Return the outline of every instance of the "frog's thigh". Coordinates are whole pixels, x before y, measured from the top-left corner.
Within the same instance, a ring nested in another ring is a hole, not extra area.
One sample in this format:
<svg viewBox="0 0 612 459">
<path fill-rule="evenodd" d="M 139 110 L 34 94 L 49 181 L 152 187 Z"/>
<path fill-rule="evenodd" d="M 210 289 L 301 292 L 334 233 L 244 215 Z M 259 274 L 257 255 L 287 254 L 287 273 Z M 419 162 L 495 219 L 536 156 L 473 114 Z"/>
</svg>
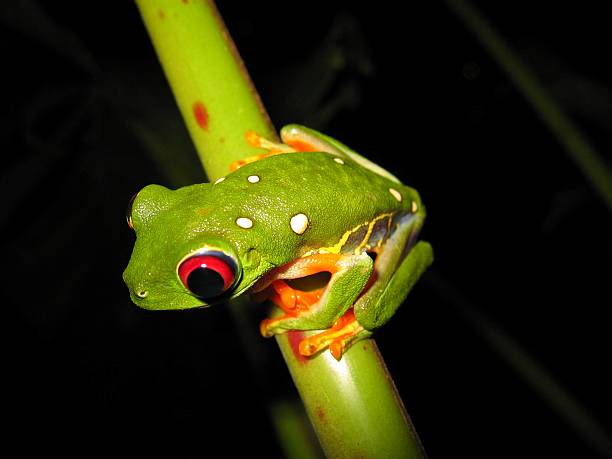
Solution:
<svg viewBox="0 0 612 459">
<path fill-rule="evenodd" d="M 386 285 L 370 289 L 367 294 L 362 297 L 355 306 L 355 314 L 360 324 L 367 330 L 373 330 L 385 324 L 396 311 L 425 270 L 433 262 L 433 252 L 430 244 L 424 241 L 419 241 L 409 252 L 403 260 Z"/>
<path fill-rule="evenodd" d="M 264 320 L 261 325 L 261 331 L 264 336 L 285 332 L 289 330 L 305 330 L 328 329 L 353 304 L 366 285 L 371 275 L 373 268 L 372 260 L 365 252 L 358 255 L 342 256 L 338 262 L 338 271 L 333 274 L 323 295 L 319 301 L 308 309 L 294 314 L 288 313 L 278 318 Z"/>
</svg>

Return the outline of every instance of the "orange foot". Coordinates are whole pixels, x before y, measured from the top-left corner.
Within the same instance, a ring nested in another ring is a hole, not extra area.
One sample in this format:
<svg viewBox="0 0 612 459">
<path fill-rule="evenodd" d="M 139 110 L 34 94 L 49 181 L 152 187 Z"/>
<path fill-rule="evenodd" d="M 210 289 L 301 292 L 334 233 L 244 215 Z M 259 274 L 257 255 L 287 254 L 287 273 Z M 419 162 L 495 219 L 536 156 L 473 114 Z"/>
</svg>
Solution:
<svg viewBox="0 0 612 459">
<path fill-rule="evenodd" d="M 326 348 L 328 348 L 335 359 L 339 361 L 347 348 L 356 341 L 370 336 L 372 333 L 364 329 L 355 318 L 353 309 L 351 307 L 343 316 L 338 319 L 330 329 L 305 339 L 300 342 L 299 347 L 300 354 L 307 356 L 311 356 Z"/>
</svg>

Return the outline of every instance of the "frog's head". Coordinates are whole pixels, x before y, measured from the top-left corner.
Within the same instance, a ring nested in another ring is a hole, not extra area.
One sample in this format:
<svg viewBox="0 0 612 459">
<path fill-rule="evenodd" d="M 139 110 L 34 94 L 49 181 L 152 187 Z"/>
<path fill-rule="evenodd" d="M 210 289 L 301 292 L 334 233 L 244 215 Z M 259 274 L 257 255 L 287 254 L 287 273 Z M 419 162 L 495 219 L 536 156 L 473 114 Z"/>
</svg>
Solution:
<svg viewBox="0 0 612 459">
<path fill-rule="evenodd" d="M 183 309 L 206 306 L 238 296 L 255 283 L 271 266 L 263 261 L 259 255 L 257 238 L 253 238 L 252 233 L 233 231 L 230 213 L 226 212 L 227 204 L 219 201 L 209 184 L 199 184 L 173 191 L 158 185 L 148 185 L 132 198 L 127 215 L 129 226 L 134 229 L 137 237 L 131 259 L 123 275 L 134 303 L 146 309 Z"/>
</svg>

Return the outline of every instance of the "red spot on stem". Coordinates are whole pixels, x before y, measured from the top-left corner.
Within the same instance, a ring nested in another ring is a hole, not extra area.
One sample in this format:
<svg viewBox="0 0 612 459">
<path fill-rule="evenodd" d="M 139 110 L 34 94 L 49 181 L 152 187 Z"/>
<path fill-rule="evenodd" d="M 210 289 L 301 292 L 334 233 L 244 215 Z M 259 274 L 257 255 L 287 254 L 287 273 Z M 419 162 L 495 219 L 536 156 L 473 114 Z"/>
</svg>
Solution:
<svg viewBox="0 0 612 459">
<path fill-rule="evenodd" d="M 158 12 L 158 17 L 159 15 L 160 20 L 164 20 L 166 16 L 164 11 L 160 9 Z"/>
<path fill-rule="evenodd" d="M 199 126 L 204 130 L 208 130 L 209 115 L 203 103 L 199 101 L 195 101 L 193 105 L 193 113 L 196 121 Z"/>
<path fill-rule="evenodd" d="M 323 422 L 325 421 L 326 414 L 323 408 L 319 406 L 318 405 L 315 409 L 315 412 L 320 421 Z"/>
<path fill-rule="evenodd" d="M 189 2 L 189 0 L 182 0 L 183 5 L 184 4 L 188 4 Z"/>
</svg>

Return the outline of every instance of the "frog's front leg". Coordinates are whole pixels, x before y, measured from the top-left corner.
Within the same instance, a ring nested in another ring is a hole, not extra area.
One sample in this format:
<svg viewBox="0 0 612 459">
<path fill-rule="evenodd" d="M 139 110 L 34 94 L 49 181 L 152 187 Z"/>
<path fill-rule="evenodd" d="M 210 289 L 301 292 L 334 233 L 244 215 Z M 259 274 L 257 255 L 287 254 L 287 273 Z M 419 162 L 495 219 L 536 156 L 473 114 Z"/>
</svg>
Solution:
<svg viewBox="0 0 612 459">
<path fill-rule="evenodd" d="M 257 294 L 259 300 L 270 299 L 283 310 L 284 314 L 279 317 L 262 321 L 260 328 L 264 337 L 292 330 L 327 330 L 315 336 L 321 336 L 318 340 L 305 340 L 300 346 L 301 354 L 311 355 L 329 346 L 333 353 L 332 343 L 346 334 L 346 324 L 355 322 L 353 314 L 349 310 L 366 286 L 372 275 L 373 269 L 373 260 L 364 252 L 357 255 L 325 254 L 317 254 L 301 258 L 276 270 L 262 282 L 266 289 Z M 290 286 L 287 280 L 306 277 L 321 272 L 330 272 L 331 277 L 325 286 L 309 291 L 298 290 Z"/>
</svg>

